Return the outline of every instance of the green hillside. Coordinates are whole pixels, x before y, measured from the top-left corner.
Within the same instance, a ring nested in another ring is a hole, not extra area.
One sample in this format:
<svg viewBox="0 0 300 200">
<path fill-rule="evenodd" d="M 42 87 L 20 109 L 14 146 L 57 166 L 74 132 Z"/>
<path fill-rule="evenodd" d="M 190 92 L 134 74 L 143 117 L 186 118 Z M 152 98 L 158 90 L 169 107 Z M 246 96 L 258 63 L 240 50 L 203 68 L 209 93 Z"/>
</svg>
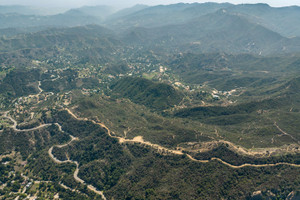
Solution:
<svg viewBox="0 0 300 200">
<path fill-rule="evenodd" d="M 134 102 L 140 104 L 144 105 L 152 109 L 158 110 L 162 110 L 167 109 L 175 105 L 179 104 L 183 97 L 183 94 L 175 89 L 171 86 L 164 83 L 156 83 L 146 79 L 140 78 L 135 78 L 128 77 L 121 79 L 111 85 L 113 92 L 123 97 L 128 98 Z"/>
<path fill-rule="evenodd" d="M 40 71 L 38 70 L 34 70 L 28 71 L 30 70 L 19 69 L 21 70 L 14 70 L 7 74 L 4 79 L 0 81 L 0 95 L 3 95 L 9 97 L 9 98 L 26 96 L 30 94 L 34 94 L 38 92 L 37 85 L 38 80 L 40 80 Z"/>
</svg>

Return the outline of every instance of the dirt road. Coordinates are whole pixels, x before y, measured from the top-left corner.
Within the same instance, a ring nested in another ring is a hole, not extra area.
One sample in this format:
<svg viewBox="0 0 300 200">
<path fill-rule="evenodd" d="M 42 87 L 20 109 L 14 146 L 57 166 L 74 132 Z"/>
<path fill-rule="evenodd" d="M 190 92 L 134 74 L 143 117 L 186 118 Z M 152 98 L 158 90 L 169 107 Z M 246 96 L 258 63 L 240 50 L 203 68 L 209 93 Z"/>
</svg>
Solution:
<svg viewBox="0 0 300 200">
<path fill-rule="evenodd" d="M 66 109 L 70 115 L 72 115 L 76 120 L 90 121 L 100 126 L 105 129 L 106 129 L 107 133 L 110 137 L 118 139 L 119 143 L 128 143 L 139 144 L 152 147 L 160 152 L 169 153 L 177 155 L 182 155 L 186 154 L 189 159 L 196 162 L 207 163 L 211 161 L 216 160 L 227 166 L 235 169 L 247 167 L 271 167 L 275 166 L 284 165 L 295 167 L 300 167 L 300 165 L 298 164 L 289 163 L 283 162 L 272 164 L 251 164 L 247 163 L 240 165 L 233 165 L 219 158 L 214 157 L 209 160 L 199 160 L 194 158 L 190 155 L 186 153 L 182 152 L 185 150 L 177 150 L 169 149 L 153 143 L 146 141 L 144 141 L 142 136 L 138 136 L 132 139 L 127 139 L 113 135 L 112 135 L 110 130 L 105 124 L 98 122 L 93 121 L 95 120 L 90 120 L 86 118 L 78 118 L 71 110 L 67 109 Z M 242 148 L 237 146 L 230 142 L 221 140 L 223 141 L 214 141 L 217 142 L 221 142 L 229 145 L 237 152 L 242 152 L 245 154 L 249 153 L 249 152 Z M 251 155 L 253 155 L 253 152 L 250 152 Z"/>
</svg>

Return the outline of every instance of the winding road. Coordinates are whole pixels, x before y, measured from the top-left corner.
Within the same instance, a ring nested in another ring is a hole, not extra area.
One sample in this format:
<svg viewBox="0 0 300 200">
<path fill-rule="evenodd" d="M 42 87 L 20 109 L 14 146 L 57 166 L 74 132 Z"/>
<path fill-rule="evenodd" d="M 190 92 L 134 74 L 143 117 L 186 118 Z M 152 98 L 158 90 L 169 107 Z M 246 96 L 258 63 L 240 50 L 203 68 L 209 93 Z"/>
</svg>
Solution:
<svg viewBox="0 0 300 200">
<path fill-rule="evenodd" d="M 4 113 L 3 117 L 8 119 L 12 121 L 13 123 L 13 125 L 9 128 L 12 128 L 14 131 L 19 132 L 27 132 L 36 130 L 47 127 L 53 125 L 51 124 L 43 124 L 33 128 L 29 129 L 18 129 L 17 126 L 17 121 L 12 118 L 13 117 L 8 116 L 8 112 L 10 111 L 8 111 Z"/>
<path fill-rule="evenodd" d="M 73 175 L 74 179 L 78 182 L 82 184 L 87 185 L 87 188 L 97 194 L 101 196 L 102 198 L 102 199 L 106 200 L 106 198 L 103 193 L 103 191 L 101 191 L 97 190 L 94 186 L 86 184 L 85 181 L 78 177 L 79 171 L 79 163 L 76 161 L 70 160 L 70 159 L 62 161 L 58 159 L 54 156 L 52 152 L 54 147 L 61 148 L 65 147 L 69 145 L 74 141 L 78 141 L 79 140 L 78 138 L 73 136 L 69 134 L 69 135 L 71 138 L 71 139 L 68 143 L 61 145 L 55 145 L 51 147 L 48 151 L 48 153 L 50 157 L 54 162 L 58 164 L 71 163 L 76 165 L 76 168 Z M 62 132 L 64 132 L 62 129 L 60 124 L 56 123 L 55 124 L 60 128 L 58 129 Z"/>
<path fill-rule="evenodd" d="M 79 139 L 69 134 L 69 135 L 71 138 L 71 139 L 68 143 L 60 145 L 55 145 L 51 147 L 48 151 L 48 153 L 50 157 L 54 162 L 58 164 L 71 163 L 76 165 L 76 169 L 75 170 L 73 176 L 76 181 L 82 184 L 87 185 L 87 188 L 102 197 L 102 199 L 106 200 L 106 198 L 103 193 L 103 191 L 101 191 L 97 190 L 94 186 L 86 184 L 85 181 L 78 177 L 79 171 L 79 163 L 76 161 L 70 160 L 70 159 L 62 161 L 58 159 L 54 156 L 52 152 L 54 147 L 61 148 L 65 147 L 69 145 L 74 141 L 78 141 Z M 53 125 L 51 124 L 44 124 L 34 128 L 28 129 L 23 129 L 21 130 L 16 128 L 17 126 L 17 121 L 12 118 L 13 117 L 8 116 L 8 111 L 4 113 L 3 117 L 8 119 L 12 121 L 13 123 L 13 125 L 11 127 L 14 131 L 19 132 L 27 132 L 36 130 L 47 127 Z M 57 123 L 53 123 L 57 126 L 58 126 L 59 131 L 64 132 L 62 129 L 61 125 Z"/>
</svg>

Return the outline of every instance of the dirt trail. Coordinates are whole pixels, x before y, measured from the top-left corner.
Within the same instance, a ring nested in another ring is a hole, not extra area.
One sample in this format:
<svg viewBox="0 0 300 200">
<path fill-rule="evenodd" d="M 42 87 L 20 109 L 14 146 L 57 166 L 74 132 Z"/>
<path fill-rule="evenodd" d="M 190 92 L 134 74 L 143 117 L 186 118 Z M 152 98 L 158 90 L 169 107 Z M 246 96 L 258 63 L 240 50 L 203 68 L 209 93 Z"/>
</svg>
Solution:
<svg viewBox="0 0 300 200">
<path fill-rule="evenodd" d="M 228 149 L 241 155 L 243 155 L 253 157 L 268 157 L 271 155 L 283 154 L 292 153 L 296 153 L 296 152 L 300 153 L 299 145 L 297 144 L 286 145 L 281 147 L 260 148 L 251 149 L 247 149 L 241 146 L 235 144 L 231 142 L 223 140 L 217 140 L 213 141 L 198 143 L 194 143 L 190 148 L 186 148 L 178 147 L 176 148 L 186 152 L 191 152 L 200 153 L 210 151 L 214 149 L 218 146 L 222 144 L 226 145 Z"/>
<path fill-rule="evenodd" d="M 119 137 L 118 138 L 120 143 L 131 143 L 135 144 L 135 143 L 144 145 L 149 146 L 159 151 L 159 152 L 168 153 L 179 155 L 183 155 L 184 153 L 182 151 L 178 150 L 174 150 L 163 147 L 157 144 L 154 144 L 150 142 L 146 141 L 144 141 L 142 136 L 138 136 L 132 139 L 126 139 Z"/>
<path fill-rule="evenodd" d="M 294 167 L 300 167 L 300 165 L 299 164 L 295 164 L 283 162 L 272 164 L 251 164 L 247 163 L 240 165 L 233 165 L 222 160 L 222 159 L 214 157 L 209 160 L 199 160 L 194 158 L 190 155 L 184 152 L 184 149 L 178 150 L 169 149 L 165 147 L 159 146 L 161 145 L 150 143 L 152 142 L 144 141 L 142 136 L 138 136 L 132 139 L 127 139 L 113 135 L 112 135 L 110 130 L 105 124 L 98 122 L 93 121 L 95 120 L 90 120 L 86 118 L 78 118 L 72 111 L 67 108 L 68 113 L 72 115 L 76 120 L 90 121 L 98 125 L 107 130 L 107 133 L 110 137 L 115 138 L 119 140 L 119 143 L 127 143 L 140 144 L 152 147 L 152 148 L 156 149 L 161 152 L 165 152 L 177 155 L 187 155 L 188 158 L 193 161 L 203 163 L 207 163 L 213 160 L 216 160 L 220 162 L 225 165 L 235 169 L 247 167 L 269 167 L 282 165 L 286 165 Z M 229 144 L 230 148 L 236 152 L 245 154 L 250 155 L 255 155 L 261 152 L 250 152 L 241 147 L 237 146 L 234 144 L 228 141 L 221 140 L 219 141 L 215 141 L 213 142 Z"/>
<path fill-rule="evenodd" d="M 274 126 L 284 135 L 288 136 L 293 140 L 298 143 L 299 143 L 299 141 L 291 135 L 281 129 L 277 124 L 277 122 L 274 122 Z"/>
<path fill-rule="evenodd" d="M 283 165 L 286 165 L 294 167 L 300 167 L 300 165 L 290 163 L 282 162 L 271 164 L 251 164 L 247 163 L 240 165 L 236 166 L 231 164 L 224 161 L 219 158 L 214 157 L 210 159 L 212 160 L 216 160 L 232 168 L 239 169 L 239 168 L 250 167 L 254 167 L 258 168 L 263 167 L 271 167 Z"/>
<path fill-rule="evenodd" d="M 216 160 L 232 168 L 237 169 L 247 167 L 254 167 L 258 168 L 265 167 L 272 167 L 276 166 L 285 165 L 296 167 L 300 167 L 300 165 L 289 163 L 283 162 L 272 164 L 251 164 L 247 163 L 240 165 L 233 165 L 222 160 L 222 159 L 214 157 L 209 160 L 198 160 L 192 157 L 191 155 L 187 154 L 187 157 L 191 159 L 193 161 L 203 163 L 207 163 L 211 161 Z"/>
</svg>

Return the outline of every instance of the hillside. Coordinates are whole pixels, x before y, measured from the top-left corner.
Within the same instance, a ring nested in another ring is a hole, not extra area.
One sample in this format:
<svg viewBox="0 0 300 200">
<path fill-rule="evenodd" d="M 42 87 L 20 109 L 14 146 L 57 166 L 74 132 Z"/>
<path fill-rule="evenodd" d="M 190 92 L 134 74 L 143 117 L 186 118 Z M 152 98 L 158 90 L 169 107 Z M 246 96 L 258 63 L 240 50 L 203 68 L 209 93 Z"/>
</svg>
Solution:
<svg viewBox="0 0 300 200">
<path fill-rule="evenodd" d="M 289 76 L 293 76 L 298 69 L 298 65 L 299 55 L 280 56 L 271 56 L 265 57 L 249 54 L 241 54 L 235 55 L 220 53 L 198 54 L 188 53 L 186 54 L 177 54 L 168 58 L 166 65 L 170 66 L 173 72 L 179 76 L 184 82 L 191 84 L 200 84 L 208 85 L 222 91 L 228 91 L 239 88 L 254 88 L 256 89 L 266 87 L 266 89 L 277 83 L 282 84 L 285 80 L 281 73 L 289 74 Z"/>
<path fill-rule="evenodd" d="M 8 13 L 0 14 L 0 27 L 1 29 L 8 28 L 24 28 L 41 27 L 39 26 L 46 27 L 70 27 L 87 25 L 92 24 L 99 24 L 99 19 L 96 18 L 98 17 L 91 16 L 79 11 L 80 10 L 71 10 L 64 13 L 53 15 L 42 16 L 40 15 L 26 15 L 18 13 Z"/>
<path fill-rule="evenodd" d="M 226 8 L 227 11 L 233 13 L 237 13 L 242 15 L 246 17 L 251 21 L 259 24 L 273 31 L 277 32 L 286 37 L 291 37 L 300 36 L 300 31 L 299 27 L 294 25 L 300 23 L 300 7 L 294 6 L 277 8 L 275 7 L 271 7 L 266 4 L 241 4 L 243 5 L 238 5 Z"/>
<path fill-rule="evenodd" d="M 96 25 L 88 25 L 88 26 L 68 28 L 59 28 L 61 29 L 54 28 L 39 32 L 16 36 L 9 38 L 4 38 L 0 39 L 0 52 L 4 53 L 2 55 L 4 60 L 12 54 L 15 59 L 11 59 L 10 62 L 23 57 L 30 60 L 29 62 L 36 60 L 51 62 L 56 57 L 63 63 L 70 61 L 70 62 L 79 64 L 88 62 L 95 63 L 100 62 L 113 61 L 113 54 L 117 51 L 121 51 L 123 47 L 122 42 L 115 37 L 112 31 Z"/>
<path fill-rule="evenodd" d="M 261 25 L 286 37 L 291 37 L 300 36 L 299 28 L 293 24 L 299 24 L 299 7 L 295 6 L 278 8 L 269 6 L 268 4 L 258 3 L 260 4 L 241 4 L 235 5 L 227 3 L 218 4 L 216 3 L 200 3 L 184 4 L 179 4 L 154 6 L 149 8 L 143 7 L 138 7 L 122 11 L 119 17 L 117 13 L 112 15 L 106 23 L 116 28 L 121 28 L 125 29 L 134 26 L 149 28 L 178 24 L 182 24 L 191 20 L 207 14 L 210 14 L 223 9 L 232 14 L 243 16 L 253 23 Z"/>
<path fill-rule="evenodd" d="M 132 9 L 136 12 L 132 12 L 132 10 L 129 12 L 125 10 L 125 13 L 120 16 L 115 16 L 107 22 L 107 25 L 114 27 L 116 29 L 125 29 L 133 27 L 140 27 L 149 28 L 158 27 L 175 24 L 181 24 L 190 20 L 209 13 L 212 13 L 222 8 L 230 7 L 228 6 L 232 5 L 227 3 L 221 4 L 213 3 L 209 3 L 197 4 L 199 3 L 190 4 L 178 3 L 180 4 L 163 5 L 148 7 L 141 9 L 138 6 L 138 9 Z"/>
<path fill-rule="evenodd" d="M 24 96 L 28 96 L 26 95 L 38 93 L 38 90 L 36 86 L 35 86 L 38 81 L 39 79 L 40 81 L 40 72 L 39 70 L 29 71 L 23 69 L 19 70 L 13 71 L 7 74 L 3 80 L 0 80 L 0 96 L 2 95 L 6 96 L 10 98 L 14 98 Z"/>
<path fill-rule="evenodd" d="M 99 23 L 101 21 L 104 21 L 106 18 L 114 13 L 115 13 L 115 9 L 113 7 L 107 6 L 103 6 L 99 5 L 101 6 L 84 6 L 80 8 L 74 9 L 71 10 L 74 11 L 80 12 L 86 15 L 96 17 L 99 21 L 95 21 L 95 23 Z M 88 23 L 92 23 L 94 21 L 92 21 Z"/>
<path fill-rule="evenodd" d="M 89 25 L 91 26 L 77 27 L 72 28 L 50 29 L 46 30 L 35 33 L 23 35 L 5 39 L 1 39 L 1 51 L 4 52 L 14 51 L 16 50 L 28 48 L 42 48 L 53 47 L 54 43 L 57 47 L 64 45 L 70 49 L 71 49 L 71 45 L 76 45 L 82 48 L 85 44 L 85 42 L 92 46 L 92 44 L 97 45 L 97 43 L 93 43 L 98 39 L 97 37 L 112 35 L 112 32 L 106 29 L 99 26 L 95 26 Z M 73 41 L 78 41 L 79 38 L 83 38 L 86 40 L 77 44 Z M 105 42 L 103 40 L 98 42 Z"/>
<path fill-rule="evenodd" d="M 123 97 L 129 98 L 131 100 L 136 103 L 144 105 L 152 109 L 160 111 L 174 106 L 175 105 L 179 104 L 183 97 L 183 94 L 178 91 L 171 86 L 163 83 L 155 83 L 149 80 L 140 78 L 132 78 L 128 77 L 119 80 L 111 85 L 113 92 Z"/>
<path fill-rule="evenodd" d="M 148 8 L 149 6 L 141 4 L 138 4 L 132 7 L 123 9 L 116 12 L 109 16 L 108 15 L 108 19 L 106 19 L 105 23 L 112 22 L 112 23 L 116 23 L 115 20 L 120 20 L 120 19 L 128 16 L 132 14 L 142 10 Z"/>
<path fill-rule="evenodd" d="M 3 14 L 16 13 L 26 15 L 37 15 L 42 13 L 36 8 L 31 7 L 27 6 L 22 6 L 18 5 L 6 6 L 1 5 L 0 8 L 0 13 Z"/>
</svg>

